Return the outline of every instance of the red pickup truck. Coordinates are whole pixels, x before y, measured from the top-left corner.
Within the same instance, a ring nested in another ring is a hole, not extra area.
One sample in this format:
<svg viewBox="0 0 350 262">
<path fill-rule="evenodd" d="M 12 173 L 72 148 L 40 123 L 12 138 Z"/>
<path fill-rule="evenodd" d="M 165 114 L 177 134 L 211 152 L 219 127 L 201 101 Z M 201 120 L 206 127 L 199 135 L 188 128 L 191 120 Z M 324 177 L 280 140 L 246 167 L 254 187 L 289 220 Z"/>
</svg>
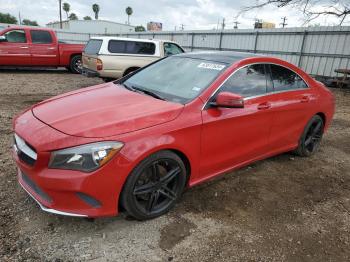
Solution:
<svg viewBox="0 0 350 262">
<path fill-rule="evenodd" d="M 0 66 L 13 67 L 34 67 L 65 67 L 73 73 L 81 73 L 82 66 L 81 55 L 85 45 L 79 44 L 69 44 L 59 42 L 54 31 L 49 29 L 19 26 L 11 26 L 0 31 Z"/>
</svg>

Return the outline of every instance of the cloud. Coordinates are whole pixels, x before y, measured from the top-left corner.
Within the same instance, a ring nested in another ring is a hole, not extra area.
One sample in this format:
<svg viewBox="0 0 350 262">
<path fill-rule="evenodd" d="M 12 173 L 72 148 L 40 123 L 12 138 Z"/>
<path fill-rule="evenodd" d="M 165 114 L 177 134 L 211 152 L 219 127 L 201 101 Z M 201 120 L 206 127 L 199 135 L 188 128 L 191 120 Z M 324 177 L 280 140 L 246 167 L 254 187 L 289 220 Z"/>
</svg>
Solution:
<svg viewBox="0 0 350 262">
<path fill-rule="evenodd" d="M 127 16 L 125 13 L 125 7 L 131 6 L 134 12 L 130 19 L 132 25 L 146 25 L 147 22 L 152 21 L 162 22 L 165 30 L 173 30 L 176 26 L 178 30 L 182 23 L 186 29 L 212 29 L 217 27 L 218 21 L 221 23 L 224 17 L 226 20 L 226 28 L 233 28 L 235 18 L 240 11 L 242 7 L 256 2 L 253 0 L 248 1 L 240 0 L 236 1 L 228 0 L 152 0 L 148 1 L 134 0 L 62 0 L 71 4 L 71 12 L 76 13 L 80 19 L 87 15 L 94 17 L 91 5 L 97 2 L 100 6 L 100 19 L 110 20 L 122 23 L 127 22 Z M 18 0 L 14 1 L 6 0 L 0 0 L 1 12 L 8 12 L 17 17 L 20 11 L 22 17 L 38 21 L 40 25 L 45 25 L 50 22 L 59 20 L 58 9 L 58 0 Z M 304 22 L 302 14 L 297 8 L 291 7 L 286 7 L 278 9 L 272 6 L 267 7 L 242 14 L 238 19 L 240 28 L 252 28 L 255 19 L 257 18 L 276 23 L 277 27 L 281 21 L 281 17 L 286 16 L 288 26 L 301 26 Z M 338 24 L 338 19 L 327 17 L 329 18 L 320 18 L 312 22 L 328 25 Z M 350 24 L 349 19 L 344 24 Z M 63 11 L 63 18 L 67 17 Z M 328 1 L 322 1 L 320 5 L 324 3 Z"/>
</svg>

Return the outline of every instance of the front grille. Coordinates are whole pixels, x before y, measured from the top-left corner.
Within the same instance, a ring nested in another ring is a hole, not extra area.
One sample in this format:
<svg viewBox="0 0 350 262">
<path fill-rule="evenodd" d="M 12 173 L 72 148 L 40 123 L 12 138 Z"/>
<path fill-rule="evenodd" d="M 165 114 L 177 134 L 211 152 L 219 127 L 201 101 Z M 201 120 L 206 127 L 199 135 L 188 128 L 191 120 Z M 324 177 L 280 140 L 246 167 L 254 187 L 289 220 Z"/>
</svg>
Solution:
<svg viewBox="0 0 350 262">
<path fill-rule="evenodd" d="M 32 189 L 36 194 L 40 196 L 40 197 L 48 202 L 52 202 L 52 199 L 43 191 L 42 190 L 39 186 L 24 173 L 21 171 L 22 180 L 26 183 L 26 185 Z"/>
<path fill-rule="evenodd" d="M 35 163 L 37 159 L 37 154 L 35 149 L 25 141 L 17 135 L 15 133 L 14 138 L 14 147 L 20 160 L 27 164 L 27 165 L 34 166 Z"/>
</svg>

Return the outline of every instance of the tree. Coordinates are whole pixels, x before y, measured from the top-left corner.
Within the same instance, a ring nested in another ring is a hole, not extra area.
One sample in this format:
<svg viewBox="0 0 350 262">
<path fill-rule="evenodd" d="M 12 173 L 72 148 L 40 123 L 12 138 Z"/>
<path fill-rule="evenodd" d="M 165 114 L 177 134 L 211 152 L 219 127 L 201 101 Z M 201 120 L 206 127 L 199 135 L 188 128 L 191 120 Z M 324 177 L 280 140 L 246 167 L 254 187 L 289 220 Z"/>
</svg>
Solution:
<svg viewBox="0 0 350 262">
<path fill-rule="evenodd" d="M 141 24 L 140 26 L 136 26 L 135 28 L 135 32 L 142 32 L 146 31 L 145 26 L 144 28 Z"/>
<path fill-rule="evenodd" d="M 130 7 L 127 7 L 125 11 L 126 11 L 126 13 L 128 16 L 128 25 L 130 25 L 130 16 L 132 15 L 133 11 L 134 10 Z"/>
<path fill-rule="evenodd" d="M 66 2 L 64 3 L 63 4 L 63 9 L 66 13 L 67 19 L 69 18 L 70 4 Z"/>
<path fill-rule="evenodd" d="M 16 17 L 13 16 L 8 13 L 7 14 L 3 13 L 0 12 L 0 23 L 13 24 L 17 24 L 18 22 L 16 18 Z"/>
<path fill-rule="evenodd" d="M 258 2 L 254 5 L 243 8 L 242 11 L 243 12 L 249 11 L 253 9 L 262 8 L 262 7 L 272 5 L 280 8 L 288 6 L 298 9 L 304 14 L 305 18 L 305 24 L 321 16 L 331 16 L 339 18 L 339 25 L 341 25 L 344 21 L 347 16 L 350 15 L 350 1 L 346 0 L 326 0 L 330 3 L 327 6 L 323 0 L 322 5 L 319 0 L 263 0 Z"/>
<path fill-rule="evenodd" d="M 38 25 L 37 21 L 33 21 L 28 19 L 23 19 L 22 22 L 23 25 L 34 26 L 38 26 Z"/>
<path fill-rule="evenodd" d="M 86 16 L 82 19 L 87 20 L 91 20 L 93 19 L 89 16 Z"/>
<path fill-rule="evenodd" d="M 97 21 L 98 17 L 98 16 L 100 9 L 99 5 L 95 3 L 95 4 L 92 5 L 92 9 L 95 14 L 95 18 Z"/>
<path fill-rule="evenodd" d="M 76 14 L 75 13 L 71 13 L 68 18 L 70 20 L 78 20 L 78 18 Z"/>
</svg>

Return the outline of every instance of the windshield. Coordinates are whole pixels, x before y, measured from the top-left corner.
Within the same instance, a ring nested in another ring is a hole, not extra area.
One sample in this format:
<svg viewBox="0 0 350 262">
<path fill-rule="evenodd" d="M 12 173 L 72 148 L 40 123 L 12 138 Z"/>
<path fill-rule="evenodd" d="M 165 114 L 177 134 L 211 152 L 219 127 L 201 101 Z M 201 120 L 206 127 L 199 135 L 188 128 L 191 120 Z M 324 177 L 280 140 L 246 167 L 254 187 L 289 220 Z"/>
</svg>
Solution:
<svg viewBox="0 0 350 262">
<path fill-rule="evenodd" d="M 150 91 L 160 96 L 166 100 L 184 104 L 194 99 L 213 82 L 220 73 L 226 68 L 226 64 L 199 59 L 177 56 L 173 56 L 162 60 L 144 69 L 127 79 L 123 84 L 129 87 Z"/>
<path fill-rule="evenodd" d="M 90 40 L 89 40 L 85 47 L 84 52 L 86 54 L 95 55 L 93 54 L 98 54 L 98 53 L 100 50 L 102 44 L 102 40 L 92 39 Z"/>
</svg>

